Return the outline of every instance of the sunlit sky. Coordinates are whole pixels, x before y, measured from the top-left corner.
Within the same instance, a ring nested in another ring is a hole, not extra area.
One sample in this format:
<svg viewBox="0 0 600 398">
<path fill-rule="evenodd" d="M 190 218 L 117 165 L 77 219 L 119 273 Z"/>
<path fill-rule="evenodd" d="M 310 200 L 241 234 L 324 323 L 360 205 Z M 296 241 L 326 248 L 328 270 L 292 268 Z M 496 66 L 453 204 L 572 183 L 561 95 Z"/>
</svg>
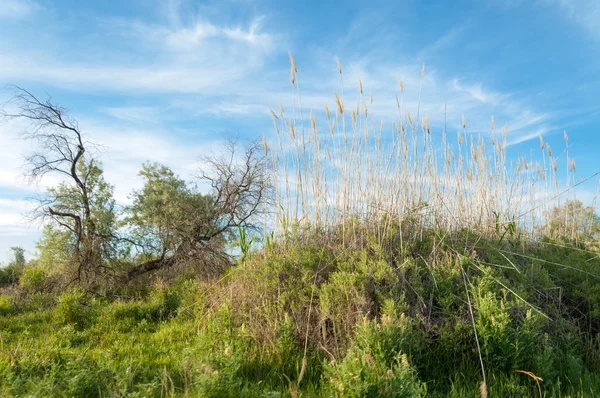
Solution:
<svg viewBox="0 0 600 398">
<path fill-rule="evenodd" d="M 498 126 L 507 124 L 510 153 L 526 153 L 537 146 L 540 134 L 555 148 L 564 148 L 563 131 L 567 131 L 580 176 L 584 178 L 600 170 L 600 0 L 359 1 L 329 2 L 146 0 L 99 1 L 33 0 L 0 0 L 0 86 L 15 83 L 68 109 L 87 137 L 100 144 L 106 179 L 115 186 L 115 197 L 120 204 L 128 204 L 130 191 L 141 186 L 137 174 L 143 161 L 161 161 L 186 179 L 197 170 L 199 156 L 214 152 L 226 133 L 250 139 L 274 134 L 268 107 L 292 106 L 288 51 L 295 55 L 304 107 L 322 110 L 325 102 L 333 105 L 333 91 L 340 88 L 337 60 L 343 65 L 345 90 L 355 89 L 359 74 L 366 92 L 373 92 L 379 117 L 393 119 L 399 75 L 405 84 L 405 104 L 416 109 L 423 63 L 425 68 L 420 108 L 439 130 L 447 104 L 449 130 L 457 129 L 464 113 L 469 133 L 488 133 L 492 115 Z M 29 208 L 26 198 L 57 182 L 49 178 L 31 186 L 22 179 L 23 158 L 32 148 L 18 136 L 23 124 L 12 122 L 0 126 L 0 262 L 8 258 L 9 246 L 23 246 L 31 258 L 40 227 L 26 223 L 22 215 Z M 588 185 L 580 190 L 581 199 L 591 201 L 596 190 Z M 7 101 L 9 92 L 2 91 L 0 100 Z"/>
</svg>

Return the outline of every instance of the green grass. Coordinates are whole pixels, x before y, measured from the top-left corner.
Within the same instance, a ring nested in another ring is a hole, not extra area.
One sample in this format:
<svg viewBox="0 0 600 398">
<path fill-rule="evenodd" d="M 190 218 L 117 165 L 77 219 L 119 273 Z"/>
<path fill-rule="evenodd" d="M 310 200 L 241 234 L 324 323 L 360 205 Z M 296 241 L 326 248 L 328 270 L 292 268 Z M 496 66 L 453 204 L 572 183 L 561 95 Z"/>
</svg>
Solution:
<svg viewBox="0 0 600 398">
<path fill-rule="evenodd" d="M 232 268 L 220 281 L 178 280 L 168 285 L 160 283 L 127 300 L 114 293 L 108 298 L 94 297 L 76 289 L 57 295 L 46 293 L 0 295 L 0 390 L 2 396 L 208 396 L 216 397 L 343 396 L 354 397 L 479 396 L 483 379 L 473 326 L 475 322 L 490 397 L 538 397 L 566 397 L 593 396 L 600 388 L 599 328 L 600 292 L 596 287 L 600 271 L 600 261 L 594 253 L 547 242 L 513 244 L 475 238 L 466 232 L 441 238 L 435 231 L 427 231 L 421 240 L 395 245 L 396 235 L 351 249 L 320 242 L 318 236 L 300 233 L 288 242 L 278 241 L 263 252 L 250 254 L 243 267 Z M 469 299 L 475 316 L 470 319 Z M 533 376 L 541 377 L 539 388 Z"/>
</svg>

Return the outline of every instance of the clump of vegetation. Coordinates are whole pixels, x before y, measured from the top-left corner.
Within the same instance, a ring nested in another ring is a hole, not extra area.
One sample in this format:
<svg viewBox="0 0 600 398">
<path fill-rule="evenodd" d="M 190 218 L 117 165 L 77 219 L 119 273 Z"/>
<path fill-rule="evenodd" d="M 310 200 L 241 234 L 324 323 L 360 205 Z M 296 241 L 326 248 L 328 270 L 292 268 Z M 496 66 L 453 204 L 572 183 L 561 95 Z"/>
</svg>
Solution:
<svg viewBox="0 0 600 398">
<path fill-rule="evenodd" d="M 4 267 L 0 268 L 0 286 L 4 286 L 14 284 L 18 282 L 24 270 L 26 264 L 25 255 L 24 256 L 25 251 L 20 247 L 12 247 L 11 249 L 13 256 L 12 260 Z"/>
<path fill-rule="evenodd" d="M 83 329 L 94 321 L 94 301 L 89 299 L 80 289 L 74 289 L 64 293 L 58 298 L 56 306 L 54 310 L 54 317 L 58 323 L 63 324 L 71 325 L 79 330 Z"/>
<path fill-rule="evenodd" d="M 133 204 L 117 213 L 111 186 L 104 179 L 101 165 L 76 124 L 61 108 L 16 87 L 18 113 L 4 112 L 3 116 L 25 118 L 34 124 L 26 136 L 38 144 L 41 151 L 28 159 L 32 177 L 61 172 L 67 179 L 41 196 L 36 215 L 46 223 L 36 258 L 26 263 L 22 249 L 13 249 L 14 259 L 0 274 L 0 391 L 7 396 L 83 396 L 334 397 L 593 396 L 600 388 L 600 256 L 598 250 L 600 221 L 593 208 L 575 200 L 559 201 L 558 157 L 568 157 L 566 192 L 571 192 L 576 170 L 567 150 L 556 155 L 541 137 L 539 156 L 508 161 L 505 128 L 498 134 L 492 118 L 489 137 L 469 136 L 464 118 L 454 144 L 444 126 L 438 141 L 428 117 L 404 108 L 402 80 L 398 99 L 399 119 L 376 128 L 372 96 L 365 97 L 360 79 L 356 98 L 335 95 L 333 111 L 325 105 L 323 127 L 314 113 L 298 108 L 288 119 L 283 108 L 273 113 L 277 143 L 253 143 L 241 150 L 230 141 L 222 154 L 204 160 L 210 167 L 198 173 L 210 191 L 200 192 L 195 181 L 185 181 L 161 164 L 142 165 L 143 188 L 132 193 Z M 296 64 L 292 57 L 292 84 L 297 95 Z"/>
<path fill-rule="evenodd" d="M 600 261 L 596 254 L 576 248 L 555 247 L 561 254 L 535 246 L 511 253 L 504 244 L 464 233 L 446 237 L 435 249 L 411 246 L 407 252 L 396 251 L 391 258 L 375 246 L 349 251 L 338 246 L 306 246 L 303 241 L 318 241 L 324 237 L 308 231 L 296 236 L 298 243 L 276 243 L 270 252 L 254 252 L 242 267 L 230 269 L 221 280 L 206 281 L 179 279 L 153 286 L 143 299 L 95 298 L 77 289 L 62 294 L 53 302 L 26 305 L 3 298 L 1 324 L 3 347 L 0 351 L 1 388 L 9 395 L 28 393 L 41 396 L 60 394 L 124 395 L 261 396 L 265 395 L 334 396 L 461 396 L 479 394 L 482 383 L 480 355 L 484 365 L 487 391 L 492 396 L 548 396 L 587 396 L 600 387 L 597 338 L 600 298 L 590 295 L 584 296 L 590 311 L 581 314 L 583 283 L 599 277 Z M 565 284 L 564 274 L 590 274 Z M 436 231 L 427 231 L 422 239 L 435 241 Z M 569 263 L 569 269 L 548 263 Z"/>
</svg>

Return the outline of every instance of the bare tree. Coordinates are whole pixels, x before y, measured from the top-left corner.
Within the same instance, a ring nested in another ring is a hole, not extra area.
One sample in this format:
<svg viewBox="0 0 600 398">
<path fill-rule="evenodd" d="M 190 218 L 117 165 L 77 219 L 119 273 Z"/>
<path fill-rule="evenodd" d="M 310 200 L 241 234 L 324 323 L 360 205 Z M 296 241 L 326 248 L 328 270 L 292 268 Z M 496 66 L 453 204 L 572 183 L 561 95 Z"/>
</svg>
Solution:
<svg viewBox="0 0 600 398">
<path fill-rule="evenodd" d="M 271 177 L 272 173 L 262 146 L 257 142 L 253 142 L 243 148 L 243 154 L 239 158 L 239 149 L 236 141 L 228 140 L 225 145 L 225 152 L 220 156 L 216 157 L 204 156 L 203 161 L 208 166 L 200 172 L 200 180 L 209 183 L 212 189 L 211 194 L 214 200 L 212 224 L 198 231 L 200 240 L 208 240 L 233 229 L 243 228 L 249 230 L 259 230 L 262 217 L 269 212 L 273 203 L 273 186 Z"/>
<path fill-rule="evenodd" d="M 30 92 L 18 86 L 10 86 L 15 95 L 0 111 L 0 122 L 15 119 L 25 120 L 29 123 L 22 134 L 23 138 L 33 141 L 37 146 L 37 150 L 26 158 L 26 174 L 32 182 L 49 174 L 62 177 L 64 182 L 56 188 L 51 188 L 45 195 L 38 197 L 38 205 L 32 217 L 42 222 L 50 222 L 70 232 L 73 236 L 73 258 L 78 267 L 78 276 L 80 280 L 83 272 L 96 271 L 101 265 L 101 247 L 106 241 L 104 224 L 112 216 L 112 188 L 104 182 L 98 162 L 87 150 L 95 145 L 85 141 L 76 121 L 67 115 L 66 110 L 52 103 L 50 98 L 43 102 Z M 106 210 L 105 214 L 99 214 L 99 210 Z"/>
</svg>

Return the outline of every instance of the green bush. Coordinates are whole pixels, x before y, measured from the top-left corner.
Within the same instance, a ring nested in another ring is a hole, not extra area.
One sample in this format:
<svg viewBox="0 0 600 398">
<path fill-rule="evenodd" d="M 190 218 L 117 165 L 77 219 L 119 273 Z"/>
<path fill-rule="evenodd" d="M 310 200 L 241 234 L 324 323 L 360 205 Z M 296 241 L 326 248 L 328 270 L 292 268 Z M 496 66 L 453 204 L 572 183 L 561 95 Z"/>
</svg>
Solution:
<svg viewBox="0 0 600 398">
<path fill-rule="evenodd" d="M 79 289 L 73 289 L 73 290 L 63 293 L 59 298 L 56 306 L 54 312 L 56 320 L 61 324 L 71 324 L 78 330 L 83 329 L 93 323 L 95 315 L 94 307 L 94 301 L 85 295 L 84 292 Z"/>
<path fill-rule="evenodd" d="M 7 315 L 13 313 L 15 308 L 13 300 L 10 296 L 6 295 L 0 295 L 0 315 Z"/>
<path fill-rule="evenodd" d="M 0 286 L 5 286 L 14 284 L 18 282 L 21 275 L 23 271 L 22 267 L 16 266 L 12 264 L 0 269 Z"/>
<path fill-rule="evenodd" d="M 45 271 L 43 269 L 34 267 L 25 268 L 19 280 L 19 285 L 25 290 L 29 292 L 43 292 L 46 288 L 46 282 L 47 280 Z"/>
<path fill-rule="evenodd" d="M 426 385 L 419 381 L 417 374 L 410 364 L 407 355 L 399 350 L 405 337 L 405 328 L 410 328 L 406 323 L 406 318 L 402 316 L 401 321 L 393 325 L 390 317 L 382 324 L 366 320 L 358 328 L 353 345 L 340 363 L 330 363 L 325 370 L 327 382 L 326 388 L 329 396 L 352 397 L 404 397 L 409 398 L 426 396 Z"/>
</svg>

